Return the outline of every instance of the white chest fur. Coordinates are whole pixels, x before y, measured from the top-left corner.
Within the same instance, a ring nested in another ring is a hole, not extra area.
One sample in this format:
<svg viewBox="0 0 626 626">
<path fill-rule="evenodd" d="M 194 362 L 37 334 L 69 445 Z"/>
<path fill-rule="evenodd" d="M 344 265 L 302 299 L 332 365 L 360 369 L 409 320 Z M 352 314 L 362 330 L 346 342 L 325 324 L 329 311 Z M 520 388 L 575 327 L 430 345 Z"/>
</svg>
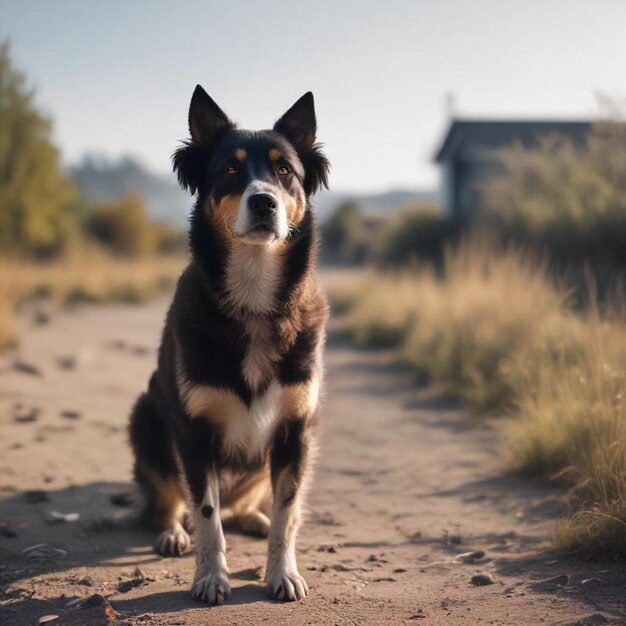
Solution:
<svg viewBox="0 0 626 626">
<path fill-rule="evenodd" d="M 266 245 L 243 245 L 235 246 L 231 252 L 227 265 L 225 279 L 228 302 L 232 307 L 245 309 L 253 313 L 266 313 L 272 310 L 275 303 L 274 299 L 281 278 L 280 265 L 280 255 L 274 243 Z"/>
<path fill-rule="evenodd" d="M 276 382 L 272 382 L 264 393 L 253 400 L 248 408 L 241 403 L 238 411 L 234 411 L 222 424 L 223 430 L 223 444 L 226 452 L 233 454 L 242 454 L 249 459 L 261 458 L 268 445 L 274 431 L 279 415 L 282 392 L 281 386 Z"/>
</svg>

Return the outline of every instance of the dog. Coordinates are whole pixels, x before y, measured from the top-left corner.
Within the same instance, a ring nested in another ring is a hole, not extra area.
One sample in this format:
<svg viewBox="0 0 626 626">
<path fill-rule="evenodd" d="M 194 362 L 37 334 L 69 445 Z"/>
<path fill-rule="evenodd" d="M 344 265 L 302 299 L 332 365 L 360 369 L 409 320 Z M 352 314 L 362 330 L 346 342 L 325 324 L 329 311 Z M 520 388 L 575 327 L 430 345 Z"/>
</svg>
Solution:
<svg viewBox="0 0 626 626">
<path fill-rule="evenodd" d="M 300 522 L 304 488 L 307 483 L 316 446 L 319 392 L 323 374 L 322 357 L 328 306 L 315 274 L 318 239 L 310 198 L 328 182 L 329 163 L 316 139 L 316 120 L 313 95 L 308 91 L 278 120 L 271 131 L 240 131 L 199 84 L 194 91 L 189 110 L 190 138 L 173 154 L 173 166 L 182 187 L 197 197 L 190 219 L 190 262 L 181 275 L 164 326 L 156 369 L 131 412 L 129 434 L 135 460 L 134 475 L 145 497 L 146 510 L 161 529 L 154 548 L 162 556 L 180 555 L 189 549 L 192 523 L 195 535 L 196 567 L 191 596 L 210 605 L 222 604 L 231 592 L 221 514 L 227 508 L 244 532 L 269 538 L 265 579 L 269 594 L 282 601 L 304 599 L 309 589 L 296 564 L 296 536 Z"/>
</svg>

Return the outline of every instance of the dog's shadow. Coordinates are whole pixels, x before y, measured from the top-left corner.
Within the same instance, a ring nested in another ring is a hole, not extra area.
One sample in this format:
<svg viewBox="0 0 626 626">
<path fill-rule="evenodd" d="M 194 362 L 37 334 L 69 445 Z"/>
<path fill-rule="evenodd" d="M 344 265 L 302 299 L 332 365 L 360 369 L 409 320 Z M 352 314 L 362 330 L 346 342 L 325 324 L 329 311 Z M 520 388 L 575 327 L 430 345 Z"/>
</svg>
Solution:
<svg viewBox="0 0 626 626">
<path fill-rule="evenodd" d="M 4 599 L 10 601 L 11 612 L 23 616 L 23 612 L 34 617 L 40 614 L 42 607 L 61 609 L 67 604 L 67 598 L 63 597 L 39 600 L 16 593 L 21 580 L 27 581 L 37 576 L 58 573 L 81 567 L 88 568 L 85 576 L 89 577 L 89 568 L 125 568 L 130 574 L 138 564 L 142 567 L 162 561 L 165 569 L 167 561 L 153 553 L 152 548 L 156 533 L 137 515 L 138 510 L 119 495 L 133 493 L 130 483 L 108 482 L 95 482 L 89 484 L 39 492 L 25 492 L 4 490 L 4 496 L 0 501 L 0 560 L 3 566 L 0 575 Z M 118 595 L 112 602 L 116 610 L 123 613 L 144 612 L 170 613 L 185 610 L 207 608 L 204 604 L 194 601 L 186 585 L 180 589 L 143 594 L 139 597 L 127 598 Z M 250 603 L 269 600 L 261 583 L 255 583 L 252 569 L 232 573 L 233 581 L 252 581 L 235 587 L 228 601 L 229 605 Z M 50 518 L 51 512 L 79 514 L 78 521 L 51 523 Z M 241 534 L 233 523 L 223 525 L 231 540 Z M 100 591 L 95 587 L 86 587 L 84 595 Z M 179 557 L 184 560 L 194 560 L 192 553 Z"/>
</svg>

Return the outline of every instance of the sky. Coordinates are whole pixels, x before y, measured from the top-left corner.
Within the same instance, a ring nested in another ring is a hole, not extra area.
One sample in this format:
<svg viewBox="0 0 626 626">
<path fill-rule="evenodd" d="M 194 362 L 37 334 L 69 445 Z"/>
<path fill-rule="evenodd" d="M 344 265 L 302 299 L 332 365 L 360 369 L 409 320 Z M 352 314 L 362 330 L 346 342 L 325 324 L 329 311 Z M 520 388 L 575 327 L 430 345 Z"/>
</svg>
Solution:
<svg viewBox="0 0 626 626">
<path fill-rule="evenodd" d="M 54 138 L 67 165 L 89 151 L 112 158 L 131 153 L 156 173 L 170 170 L 170 155 L 178 141 L 187 137 L 187 110 L 194 87 L 199 82 L 241 128 L 268 128 L 303 92 L 314 91 L 319 135 L 332 162 L 331 186 L 338 191 L 373 192 L 396 188 L 431 188 L 437 186 L 437 169 L 431 159 L 448 125 L 451 113 L 458 117 L 584 118 L 598 114 L 597 93 L 621 99 L 626 93 L 626 2 L 615 0 L 375 0 L 260 1 L 132 0 L 0 0 L 0 41 L 9 39 L 12 58 L 36 89 L 38 106 L 54 119 Z"/>
</svg>

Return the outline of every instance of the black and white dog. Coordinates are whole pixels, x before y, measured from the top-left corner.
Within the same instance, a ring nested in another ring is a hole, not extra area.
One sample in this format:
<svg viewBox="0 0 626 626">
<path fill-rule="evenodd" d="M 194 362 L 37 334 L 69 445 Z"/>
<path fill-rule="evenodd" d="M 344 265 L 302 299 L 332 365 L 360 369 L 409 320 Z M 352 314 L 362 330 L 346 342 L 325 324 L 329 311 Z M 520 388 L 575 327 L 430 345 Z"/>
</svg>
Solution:
<svg viewBox="0 0 626 626">
<path fill-rule="evenodd" d="M 269 538 L 266 578 L 269 593 L 282 600 L 297 600 L 307 596 L 307 585 L 297 569 L 295 545 L 303 493 L 315 446 L 318 395 L 322 377 L 322 355 L 328 306 L 315 278 L 317 234 L 309 199 L 327 180 L 329 164 L 316 141 L 316 120 L 312 93 L 304 94 L 269 131 L 240 131 L 199 85 L 192 96 L 189 114 L 190 140 L 174 153 L 173 162 L 181 185 L 197 196 L 190 227 L 191 261 L 180 278 L 165 324 L 156 370 L 132 411 L 130 437 L 135 456 L 135 477 L 147 497 L 148 509 L 162 531 L 154 548 L 162 555 L 180 555 L 190 547 L 190 518 L 194 521 L 197 567 L 191 594 L 209 604 L 222 604 L 230 592 L 220 508 L 229 508 L 243 531 Z"/>
</svg>

